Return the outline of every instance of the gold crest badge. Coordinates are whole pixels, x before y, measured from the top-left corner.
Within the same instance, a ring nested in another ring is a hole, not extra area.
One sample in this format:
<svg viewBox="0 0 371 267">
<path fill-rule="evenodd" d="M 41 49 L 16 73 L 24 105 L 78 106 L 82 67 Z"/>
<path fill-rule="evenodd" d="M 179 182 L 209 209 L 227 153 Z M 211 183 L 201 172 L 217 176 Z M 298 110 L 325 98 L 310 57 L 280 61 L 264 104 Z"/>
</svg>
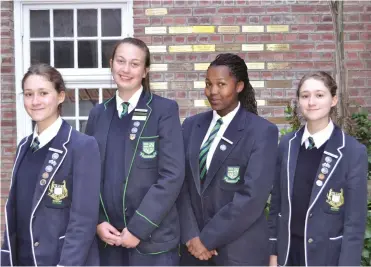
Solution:
<svg viewBox="0 0 371 267">
<path fill-rule="evenodd" d="M 327 195 L 327 199 L 326 201 L 331 207 L 330 209 L 334 211 L 339 211 L 339 209 L 344 203 L 344 198 L 343 189 L 340 189 L 340 192 L 336 192 L 332 190 L 331 188 Z"/>
<path fill-rule="evenodd" d="M 48 195 L 53 199 L 52 203 L 55 204 L 62 204 L 62 200 L 68 197 L 68 190 L 66 186 L 66 182 L 67 181 L 63 180 L 62 184 L 56 184 L 53 180 L 50 186 L 48 191 Z"/>
</svg>

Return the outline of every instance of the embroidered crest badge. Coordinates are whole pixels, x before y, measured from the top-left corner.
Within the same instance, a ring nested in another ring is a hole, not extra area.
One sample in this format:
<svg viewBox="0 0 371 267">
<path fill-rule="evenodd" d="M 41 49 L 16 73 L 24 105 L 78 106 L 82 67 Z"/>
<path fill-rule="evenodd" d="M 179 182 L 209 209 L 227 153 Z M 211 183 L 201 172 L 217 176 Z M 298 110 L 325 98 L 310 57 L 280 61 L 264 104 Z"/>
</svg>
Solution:
<svg viewBox="0 0 371 267">
<path fill-rule="evenodd" d="M 148 142 L 150 141 L 143 141 L 142 144 L 142 152 L 140 152 L 140 156 L 143 158 L 147 159 L 151 159 L 156 157 L 157 153 L 155 150 L 155 143 L 154 141 Z"/>
<path fill-rule="evenodd" d="M 58 204 L 58 205 L 62 204 L 62 200 L 68 197 L 68 190 L 66 186 L 66 182 L 65 180 L 61 183 L 63 184 L 56 184 L 53 180 L 49 187 L 48 194 L 52 199 L 52 203 L 54 204 Z"/>
<path fill-rule="evenodd" d="M 336 192 L 332 190 L 331 188 L 327 195 L 327 199 L 326 201 L 331 207 L 330 209 L 334 211 L 339 211 L 339 209 L 344 203 L 344 198 L 343 189 L 340 189 L 340 192 Z"/>
<path fill-rule="evenodd" d="M 227 172 L 225 176 L 224 177 L 224 181 L 228 183 L 236 183 L 240 180 L 239 171 L 239 167 L 237 166 L 228 166 L 227 168 Z"/>
</svg>

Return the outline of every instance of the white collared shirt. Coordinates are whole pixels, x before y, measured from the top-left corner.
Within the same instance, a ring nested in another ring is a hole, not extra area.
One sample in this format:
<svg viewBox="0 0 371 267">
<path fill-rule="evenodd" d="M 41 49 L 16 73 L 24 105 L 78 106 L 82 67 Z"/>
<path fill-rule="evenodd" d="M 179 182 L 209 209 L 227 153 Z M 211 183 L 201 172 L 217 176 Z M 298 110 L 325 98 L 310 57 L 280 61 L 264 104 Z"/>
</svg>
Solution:
<svg viewBox="0 0 371 267">
<path fill-rule="evenodd" d="M 229 113 L 223 117 L 217 114 L 217 113 L 214 109 L 213 114 L 213 118 L 211 122 L 208 130 L 201 145 L 200 149 L 204 144 L 207 140 L 212 130 L 216 123 L 219 118 L 222 118 L 223 124 L 221 125 L 219 130 L 210 147 L 207 157 L 206 162 L 206 166 L 208 170 L 210 165 L 210 164 L 216 149 L 226 130 L 238 111 L 240 107 L 240 102 L 238 102 L 238 106 L 233 110 Z"/>
<path fill-rule="evenodd" d="M 313 138 L 315 145 L 315 146 L 318 150 L 330 137 L 334 129 L 334 125 L 331 119 L 329 123 L 329 124 L 322 130 L 312 135 L 309 132 L 307 128 L 307 123 L 305 126 L 304 132 L 302 137 L 301 144 L 302 146 L 304 142 L 307 149 L 309 145 L 309 141 L 308 138 L 311 137 Z"/>
<path fill-rule="evenodd" d="M 141 95 L 143 91 L 143 87 L 142 87 L 138 90 L 137 90 L 127 102 L 129 102 L 128 113 L 128 114 L 133 111 L 136 107 L 139 101 Z M 119 91 L 117 89 L 116 92 L 116 105 L 118 113 L 119 118 L 123 110 L 122 103 L 125 102 L 119 95 Z"/>
<path fill-rule="evenodd" d="M 35 137 L 38 137 L 39 145 L 39 149 L 41 148 L 51 141 L 58 133 L 60 129 L 63 122 L 62 118 L 59 116 L 55 122 L 46 129 L 39 135 L 38 133 L 38 129 L 37 125 L 35 126 L 33 134 L 33 138 L 32 141 L 35 139 Z M 31 143 L 32 146 L 32 142 Z"/>
</svg>

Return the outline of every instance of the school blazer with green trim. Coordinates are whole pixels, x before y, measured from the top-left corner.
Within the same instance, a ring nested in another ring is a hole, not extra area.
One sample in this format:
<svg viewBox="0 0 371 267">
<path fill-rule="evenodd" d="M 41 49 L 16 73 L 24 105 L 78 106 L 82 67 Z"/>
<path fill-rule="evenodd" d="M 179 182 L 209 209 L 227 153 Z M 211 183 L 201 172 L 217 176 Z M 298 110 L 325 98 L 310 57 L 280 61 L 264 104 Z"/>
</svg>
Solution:
<svg viewBox="0 0 371 267">
<path fill-rule="evenodd" d="M 123 200 L 122 204 L 124 212 L 122 219 L 129 231 L 142 240 L 136 248 L 141 253 L 154 254 L 168 251 L 178 246 L 180 237 L 180 225 L 175 203 L 184 180 L 184 148 L 178 106 L 176 102 L 153 94 L 149 92 L 144 92 L 141 97 L 134 111 L 131 126 L 138 128 L 136 135 L 128 132 L 124 138 L 126 138 L 125 153 L 125 175 Z M 117 113 L 115 96 L 104 103 L 94 107 L 90 113 L 86 129 L 86 133 L 95 137 L 99 145 L 103 165 L 107 153 L 115 153 L 115 151 L 107 151 L 106 148 L 108 132 L 113 115 Z M 109 221 L 109 215 L 105 213 L 104 204 L 101 197 L 100 221 Z"/>
</svg>

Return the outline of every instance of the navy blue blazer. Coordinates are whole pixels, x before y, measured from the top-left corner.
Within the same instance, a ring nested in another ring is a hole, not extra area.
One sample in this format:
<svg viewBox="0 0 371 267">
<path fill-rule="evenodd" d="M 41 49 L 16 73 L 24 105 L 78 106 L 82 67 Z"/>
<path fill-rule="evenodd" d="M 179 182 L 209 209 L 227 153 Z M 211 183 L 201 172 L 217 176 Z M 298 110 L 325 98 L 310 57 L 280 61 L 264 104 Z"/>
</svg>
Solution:
<svg viewBox="0 0 371 267">
<path fill-rule="evenodd" d="M 100 181 L 100 162 L 99 149 L 95 139 L 75 130 L 67 123 L 63 121 L 61 128 L 52 142 L 40 173 L 38 182 L 35 186 L 32 207 L 33 207 L 30 222 L 32 249 L 34 264 L 46 266 L 59 265 L 68 266 L 99 265 L 98 245 L 95 233 L 98 216 Z M 32 134 L 22 140 L 18 147 L 12 177 L 9 197 L 6 203 L 5 212 L 6 229 L 4 235 L 4 241 L 1 251 L 1 265 L 8 266 L 17 265 L 16 256 L 16 220 L 15 216 L 16 196 L 15 187 L 18 168 L 32 141 Z M 50 173 L 47 178 L 45 172 Z"/>
<path fill-rule="evenodd" d="M 184 157 L 183 140 L 179 115 L 178 106 L 176 102 L 153 94 L 149 92 L 144 92 L 135 108 L 131 124 L 132 127 L 140 118 L 137 134 L 126 134 L 125 157 L 125 164 L 123 204 L 123 219 L 128 230 L 142 240 L 136 249 L 141 253 L 150 254 L 165 252 L 178 246 L 180 237 L 179 220 L 175 203 L 184 180 Z M 117 113 L 115 96 L 104 103 L 94 107 L 89 116 L 86 133 L 95 137 L 98 142 L 101 154 L 102 167 L 107 153 L 115 153 L 115 151 L 106 151 L 107 138 L 112 119 Z M 151 151 L 154 156 L 148 157 L 142 157 L 146 153 L 145 142 L 151 142 L 155 144 Z M 105 210 L 103 201 L 101 197 L 101 210 L 104 216 L 103 220 L 110 222 Z"/>
<path fill-rule="evenodd" d="M 305 250 L 305 261 L 308 266 L 320 265 L 335 266 L 342 265 L 353 266 L 360 265 L 366 221 L 367 209 L 367 173 L 368 165 L 366 148 L 352 137 L 347 135 L 336 125 L 333 132 L 327 143 L 319 166 L 316 175 L 316 181 L 313 186 L 308 210 L 306 214 L 304 238 Z M 269 219 L 271 254 L 278 255 L 278 265 L 287 265 L 290 246 L 291 200 L 297 159 L 301 144 L 304 126 L 299 131 L 291 133 L 283 137 L 279 145 L 279 154 L 277 162 L 277 173 L 272 194 Z M 328 169 L 328 173 L 321 176 L 321 170 L 324 166 Z M 322 178 L 322 183 L 316 182 Z"/>
<path fill-rule="evenodd" d="M 201 144 L 206 134 L 213 117 L 213 111 L 205 112 L 186 119 L 183 124 L 184 143 L 186 150 L 186 177 L 178 203 L 181 221 L 182 243 L 185 243 L 194 237 L 199 236 L 202 242 L 209 250 L 217 249 L 219 256 L 215 257 L 217 265 L 267 265 L 269 256 L 268 245 L 268 228 L 264 212 L 264 208 L 273 184 L 276 158 L 277 154 L 278 131 L 275 125 L 260 117 L 247 111 L 241 107 L 229 125 L 214 154 L 204 182 L 201 187 L 199 173 L 199 155 Z"/>
</svg>

